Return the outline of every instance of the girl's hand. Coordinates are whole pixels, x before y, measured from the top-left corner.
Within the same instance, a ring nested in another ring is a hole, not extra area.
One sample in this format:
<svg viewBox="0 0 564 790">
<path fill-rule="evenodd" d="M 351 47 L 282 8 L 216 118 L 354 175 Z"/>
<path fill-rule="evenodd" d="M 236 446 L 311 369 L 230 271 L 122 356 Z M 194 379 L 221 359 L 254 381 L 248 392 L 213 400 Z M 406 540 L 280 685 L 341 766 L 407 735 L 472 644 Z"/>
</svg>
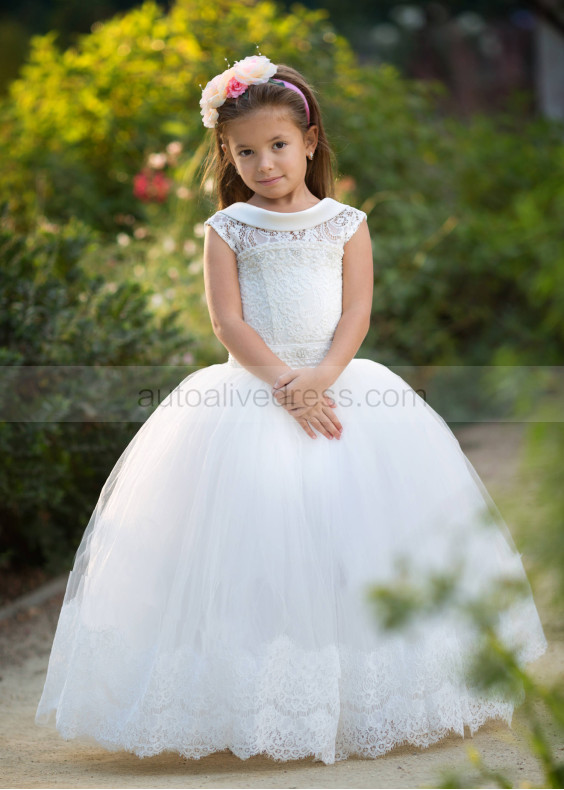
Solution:
<svg viewBox="0 0 564 790">
<path fill-rule="evenodd" d="M 295 418 L 308 435 L 312 438 L 318 438 L 313 429 L 314 427 L 321 433 L 329 439 L 336 438 L 341 439 L 342 426 L 336 414 L 333 410 L 336 406 L 335 402 L 327 396 L 322 396 L 322 400 L 311 407 L 299 407 L 295 409 L 288 409 L 288 413 Z"/>
<path fill-rule="evenodd" d="M 292 408 L 313 406 L 320 401 L 327 386 L 318 368 L 310 367 L 302 367 L 297 369 L 293 369 L 280 375 L 273 385 L 272 392 L 278 403 L 288 409 Z"/>
<path fill-rule="evenodd" d="M 330 411 L 336 407 L 334 400 L 323 392 L 326 386 L 315 368 L 305 367 L 288 371 L 280 375 L 273 385 L 273 394 L 276 399 L 298 422 L 311 438 L 317 438 L 312 426 L 328 438 L 340 437 L 342 430 L 342 426 L 335 413 Z"/>
</svg>

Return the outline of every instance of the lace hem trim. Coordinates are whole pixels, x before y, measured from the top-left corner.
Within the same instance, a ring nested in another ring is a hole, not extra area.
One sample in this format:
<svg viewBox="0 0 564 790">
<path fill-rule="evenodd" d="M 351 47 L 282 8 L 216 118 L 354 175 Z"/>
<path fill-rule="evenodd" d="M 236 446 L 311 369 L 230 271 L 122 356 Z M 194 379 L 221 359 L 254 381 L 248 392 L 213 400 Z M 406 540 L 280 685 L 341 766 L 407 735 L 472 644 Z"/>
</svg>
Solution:
<svg viewBox="0 0 564 790">
<path fill-rule="evenodd" d="M 124 749 L 144 758 L 171 749 L 192 760 L 227 748 L 242 759 L 263 753 L 280 762 L 311 756 L 328 765 L 354 754 L 376 758 L 403 742 L 426 748 L 454 731 L 463 737 L 467 725 L 472 735 L 488 719 L 501 718 L 510 726 L 514 707 L 524 701 L 524 689 L 513 699 L 492 695 L 484 697 L 463 680 L 470 656 L 465 643 L 450 635 L 405 646 L 391 637 L 375 651 L 367 652 L 333 644 L 314 650 L 303 649 L 284 634 L 252 653 L 234 645 L 215 645 L 205 654 L 184 649 L 157 654 L 156 649 L 136 652 L 116 629 L 93 631 L 78 622 L 75 605 L 64 605 L 49 664 L 49 674 L 36 716 L 37 725 L 55 726 L 64 739 L 93 738 L 109 751 Z M 528 663 L 543 654 L 547 646 L 543 634 L 531 626 L 530 637 L 518 654 L 520 664 Z"/>
</svg>

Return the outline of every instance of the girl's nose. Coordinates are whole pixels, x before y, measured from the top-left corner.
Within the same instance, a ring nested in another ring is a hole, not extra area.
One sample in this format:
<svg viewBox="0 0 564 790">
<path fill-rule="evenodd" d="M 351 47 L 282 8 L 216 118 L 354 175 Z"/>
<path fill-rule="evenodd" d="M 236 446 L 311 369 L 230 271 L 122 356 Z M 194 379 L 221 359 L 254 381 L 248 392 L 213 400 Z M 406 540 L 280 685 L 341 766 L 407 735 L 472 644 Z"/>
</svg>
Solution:
<svg viewBox="0 0 564 790">
<path fill-rule="evenodd" d="M 272 163 L 269 157 L 266 156 L 259 161 L 259 172 L 267 173 L 272 170 Z"/>
</svg>

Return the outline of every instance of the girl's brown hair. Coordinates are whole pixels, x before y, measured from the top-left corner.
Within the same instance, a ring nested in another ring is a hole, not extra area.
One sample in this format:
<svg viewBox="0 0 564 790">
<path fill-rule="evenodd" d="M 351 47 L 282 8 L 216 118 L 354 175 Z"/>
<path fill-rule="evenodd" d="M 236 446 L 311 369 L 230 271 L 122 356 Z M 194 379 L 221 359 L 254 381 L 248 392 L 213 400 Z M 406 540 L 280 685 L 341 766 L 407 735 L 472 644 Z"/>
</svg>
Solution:
<svg viewBox="0 0 564 790">
<path fill-rule="evenodd" d="M 333 153 L 324 131 L 320 108 L 313 89 L 298 71 L 284 64 L 278 64 L 276 74 L 271 78 L 286 80 L 297 86 L 305 95 L 310 109 L 310 121 L 308 125 L 304 102 L 301 96 L 286 86 L 267 83 L 253 84 L 238 98 L 228 98 L 218 109 L 218 118 L 205 162 L 201 185 L 211 177 L 213 184 L 213 190 L 219 211 L 235 202 L 247 202 L 254 193 L 243 181 L 221 148 L 221 143 L 226 143 L 226 127 L 230 121 L 241 118 L 260 108 L 268 106 L 287 108 L 290 118 L 304 134 L 312 124 L 318 127 L 318 140 L 313 160 L 307 159 L 305 182 L 309 190 L 320 199 L 334 196 Z"/>
</svg>

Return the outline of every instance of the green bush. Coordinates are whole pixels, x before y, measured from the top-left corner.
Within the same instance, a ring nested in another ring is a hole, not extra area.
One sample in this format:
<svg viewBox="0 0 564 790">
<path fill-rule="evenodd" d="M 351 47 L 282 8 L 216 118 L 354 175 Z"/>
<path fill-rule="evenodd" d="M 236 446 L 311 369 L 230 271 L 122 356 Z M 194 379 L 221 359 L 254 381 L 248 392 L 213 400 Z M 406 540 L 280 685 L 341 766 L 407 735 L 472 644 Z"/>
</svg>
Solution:
<svg viewBox="0 0 564 790">
<path fill-rule="evenodd" d="M 392 65 L 359 65 L 347 41 L 334 30 L 324 10 L 311 11 L 296 4 L 288 14 L 273 2 L 226 3 L 222 0 L 179 0 L 167 14 L 152 1 L 99 25 L 69 50 L 59 51 L 54 33 L 33 38 L 28 61 L 2 104 L 0 201 L 17 229 L 33 228 L 40 216 L 58 223 L 76 215 L 110 239 L 125 226 L 128 233 L 140 225 L 168 231 L 179 244 L 190 228 L 215 210 L 206 193 L 198 197 L 194 188 L 197 166 L 205 152 L 206 134 L 199 112 L 200 87 L 229 63 L 256 51 L 256 45 L 275 62 L 288 62 L 302 70 L 318 91 L 330 138 L 337 156 L 341 198 L 367 210 L 373 237 L 376 276 L 372 328 L 361 352 L 387 364 L 551 364 L 561 358 L 564 340 L 560 318 L 564 296 L 561 217 L 564 152 L 561 125 L 523 117 L 517 106 L 496 116 L 460 121 L 442 117 L 440 101 L 445 90 L 440 84 L 403 79 Z M 147 164 L 148 156 L 181 139 L 185 151 L 169 174 L 174 182 L 169 199 L 157 206 L 140 202 L 133 194 L 133 178 Z M 179 211 L 177 189 L 189 190 L 191 197 Z M 208 326 L 206 344 L 212 353 L 219 351 Z"/>
<path fill-rule="evenodd" d="M 214 211 L 211 186 L 197 193 L 197 178 L 212 132 L 202 127 L 199 109 L 200 88 L 229 63 L 258 51 L 300 69 L 316 88 L 338 163 L 337 197 L 367 211 L 373 241 L 375 282 L 371 329 L 359 354 L 387 364 L 443 365 L 558 364 L 563 352 L 564 268 L 561 219 L 564 200 L 564 149 L 561 124 L 523 117 L 518 110 L 462 121 L 443 117 L 440 102 L 445 90 L 440 84 L 404 79 L 392 65 L 360 65 L 347 41 L 329 24 L 327 12 L 294 5 L 290 14 L 272 1 L 179 0 L 167 14 L 154 1 L 98 25 L 63 52 L 54 33 L 32 38 L 28 61 L 0 104 L 0 181 L 1 253 L 4 261 L 0 353 L 5 366 L 87 364 L 214 363 L 227 356 L 210 328 L 202 277 L 202 220 Z M 94 431 L 99 448 L 80 472 L 68 460 L 94 438 L 89 426 L 65 422 L 64 403 L 61 424 L 3 425 L 0 440 L 10 459 L 3 476 L 4 506 L 2 533 L 43 560 L 54 555 L 56 529 L 79 534 L 106 471 L 133 430 L 125 426 L 119 439 L 113 425 L 104 440 L 102 425 Z M 161 202 L 145 202 L 134 193 L 134 176 L 151 165 L 151 155 L 167 152 L 172 142 L 181 152 L 167 158 L 168 197 Z M 24 532 L 21 545 L 15 538 L 19 524 Z"/>
<path fill-rule="evenodd" d="M 3 460 L 0 476 L 0 557 L 4 565 L 38 563 L 54 571 L 69 563 L 108 472 L 139 425 L 115 422 L 71 421 L 81 406 L 81 386 L 68 381 L 67 365 L 145 365 L 165 362 L 191 342 L 191 336 L 178 326 L 176 312 L 157 319 L 149 308 L 150 291 L 133 281 L 108 291 L 104 276 L 88 274 L 81 262 L 84 255 L 96 253 L 100 260 L 105 256 L 93 232 L 76 220 L 55 231 L 41 231 L 24 238 L 7 229 L 0 229 L 0 253 L 3 263 L 0 273 L 0 358 L 5 366 L 1 408 L 8 410 L 20 396 L 25 398 L 27 406 L 37 402 L 39 416 L 45 411 L 45 421 L 0 422 L 0 450 Z M 49 404 L 42 402 L 41 391 L 20 390 L 27 366 L 51 367 L 53 382 L 60 381 L 66 399 L 56 402 L 57 421 L 49 421 Z"/>
<path fill-rule="evenodd" d="M 561 216 L 564 193 L 564 148 L 561 124 L 504 115 L 476 117 L 464 123 L 451 119 L 435 122 L 436 138 L 420 150 L 422 159 L 430 161 L 428 172 L 417 169 L 418 184 L 407 173 L 402 185 L 364 197 L 358 204 L 369 209 L 374 244 L 376 277 L 372 329 L 366 344 L 386 363 L 454 365 L 558 364 L 564 352 L 562 314 L 564 295 L 564 249 Z"/>
</svg>

